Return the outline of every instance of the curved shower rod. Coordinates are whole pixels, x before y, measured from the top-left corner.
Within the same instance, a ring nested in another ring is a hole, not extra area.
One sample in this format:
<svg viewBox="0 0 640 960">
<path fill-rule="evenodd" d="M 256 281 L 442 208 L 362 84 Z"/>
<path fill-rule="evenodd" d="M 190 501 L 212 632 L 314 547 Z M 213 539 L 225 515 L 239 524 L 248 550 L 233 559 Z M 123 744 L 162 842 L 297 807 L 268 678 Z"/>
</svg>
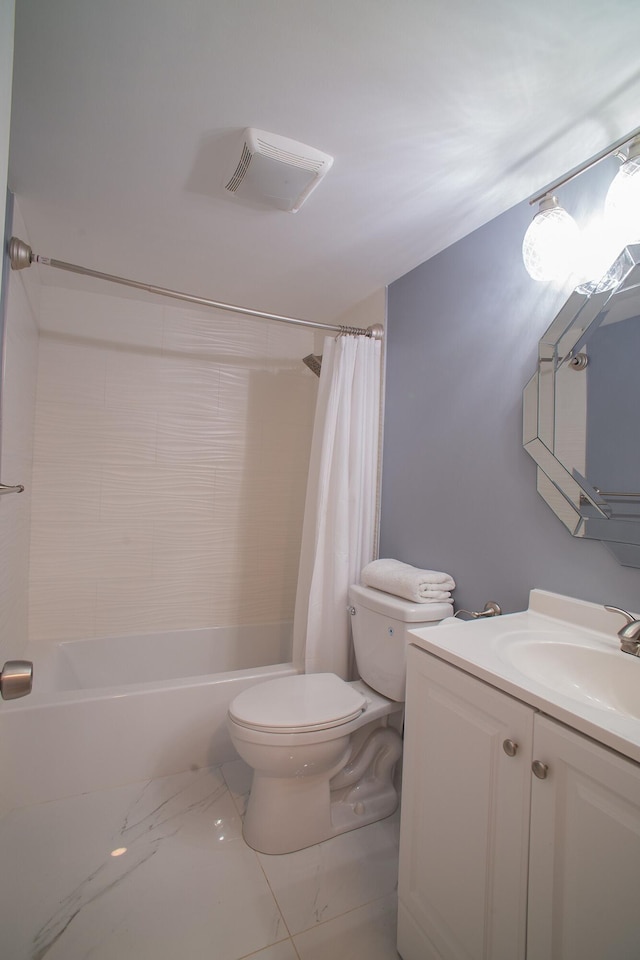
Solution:
<svg viewBox="0 0 640 960">
<path fill-rule="evenodd" d="M 345 335 L 363 335 L 380 341 L 383 337 L 384 331 L 381 324 L 374 324 L 367 328 L 361 328 L 331 324 L 272 314 L 188 294 L 165 288 L 104 273 L 85 267 L 34 254 L 30 246 L 18 238 L 12 236 L 7 247 L 12 270 L 20 270 L 30 267 L 32 263 L 37 263 L 85 276 L 89 276 L 163 296 L 225 311 L 271 320 L 332 331 Z"/>
</svg>

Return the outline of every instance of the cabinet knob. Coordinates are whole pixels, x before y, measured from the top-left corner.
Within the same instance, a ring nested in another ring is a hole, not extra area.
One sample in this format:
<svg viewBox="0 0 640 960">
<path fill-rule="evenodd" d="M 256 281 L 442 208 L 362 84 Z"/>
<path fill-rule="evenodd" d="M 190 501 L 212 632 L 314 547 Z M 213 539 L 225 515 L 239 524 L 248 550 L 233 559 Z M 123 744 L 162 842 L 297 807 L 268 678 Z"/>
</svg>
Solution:
<svg viewBox="0 0 640 960">
<path fill-rule="evenodd" d="M 512 757 L 516 755 L 518 748 L 518 744 L 511 739 L 507 739 L 503 741 L 503 749 L 507 756 Z"/>
<path fill-rule="evenodd" d="M 535 760 L 532 764 L 532 771 L 538 779 L 546 779 L 548 774 L 548 765 L 541 761 Z"/>
</svg>

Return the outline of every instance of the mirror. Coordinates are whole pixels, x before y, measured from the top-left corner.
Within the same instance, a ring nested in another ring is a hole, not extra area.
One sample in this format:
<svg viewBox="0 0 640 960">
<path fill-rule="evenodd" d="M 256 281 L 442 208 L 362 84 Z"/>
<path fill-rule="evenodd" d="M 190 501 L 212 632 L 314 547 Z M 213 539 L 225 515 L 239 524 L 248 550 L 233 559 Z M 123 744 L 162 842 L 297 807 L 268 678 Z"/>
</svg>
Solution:
<svg viewBox="0 0 640 960">
<path fill-rule="evenodd" d="M 524 390 L 523 444 L 537 464 L 537 491 L 574 536 L 602 540 L 623 565 L 640 567 L 640 422 L 637 384 L 640 349 L 640 244 L 626 247 L 601 281 L 590 289 L 576 288 L 539 342 L 538 369 Z"/>
</svg>

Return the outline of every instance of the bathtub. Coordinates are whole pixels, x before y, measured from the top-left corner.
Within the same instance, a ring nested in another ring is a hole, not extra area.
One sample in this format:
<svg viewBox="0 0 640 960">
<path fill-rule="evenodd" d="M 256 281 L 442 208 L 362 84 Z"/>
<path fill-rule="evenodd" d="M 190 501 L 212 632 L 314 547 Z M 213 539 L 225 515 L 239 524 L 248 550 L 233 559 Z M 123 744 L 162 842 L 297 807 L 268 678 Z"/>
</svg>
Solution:
<svg viewBox="0 0 640 960">
<path fill-rule="evenodd" d="M 21 700 L 0 702 L 0 800 L 5 808 L 43 802 L 223 762 L 237 757 L 226 729 L 227 705 L 241 691 L 257 683 L 297 672 L 291 662 L 291 623 L 283 623 L 32 644 L 25 656 L 34 662 L 34 692 Z"/>
</svg>

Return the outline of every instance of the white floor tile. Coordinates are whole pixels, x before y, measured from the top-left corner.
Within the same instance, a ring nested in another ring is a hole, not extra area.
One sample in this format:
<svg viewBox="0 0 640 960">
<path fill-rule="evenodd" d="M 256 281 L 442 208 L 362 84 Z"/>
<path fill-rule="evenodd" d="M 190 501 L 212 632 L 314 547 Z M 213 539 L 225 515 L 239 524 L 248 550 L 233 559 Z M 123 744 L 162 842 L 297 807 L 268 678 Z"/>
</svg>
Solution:
<svg viewBox="0 0 640 960">
<path fill-rule="evenodd" d="M 356 909 L 333 920 L 318 925 L 314 928 L 295 937 L 294 942 L 301 960 L 327 960 L 327 958 L 339 958 L 339 960 L 399 960 L 399 955 L 396 950 L 396 933 L 397 897 L 393 894 L 382 899 Z"/>
<path fill-rule="evenodd" d="M 239 958 L 239 960 L 299 960 L 298 954 L 290 938 L 286 940 L 251 955 L 245 958 Z"/>
<path fill-rule="evenodd" d="M 240 815 L 243 816 L 246 808 L 251 786 L 253 774 L 252 768 L 241 759 L 222 764 L 221 770 L 226 783 Z"/>
<path fill-rule="evenodd" d="M 4 863 L 0 884 L 0 922 L 3 956 L 16 960 L 107 960 L 175 960 L 176 956 L 236 960 L 273 944 L 288 934 L 255 855 L 241 840 L 240 819 L 219 771 L 200 771 L 15 810 L 0 822 L 0 841 Z M 121 856 L 111 857 L 111 851 L 126 848 Z"/>
<path fill-rule="evenodd" d="M 392 817 L 352 831 L 304 850 L 281 856 L 258 855 L 291 935 L 299 933 L 370 902 L 395 892 L 397 881 L 399 814 L 395 813 Z"/>
<path fill-rule="evenodd" d="M 399 815 L 299 852 L 278 857 L 258 856 L 242 840 L 241 820 L 252 771 L 240 760 L 218 769 L 201 770 L 11 810 L 0 821 L 0 847 L 3 851 L 3 869 L 0 875 L 0 956 L 18 960 L 220 960 L 395 960 L 395 917 Z"/>
</svg>

